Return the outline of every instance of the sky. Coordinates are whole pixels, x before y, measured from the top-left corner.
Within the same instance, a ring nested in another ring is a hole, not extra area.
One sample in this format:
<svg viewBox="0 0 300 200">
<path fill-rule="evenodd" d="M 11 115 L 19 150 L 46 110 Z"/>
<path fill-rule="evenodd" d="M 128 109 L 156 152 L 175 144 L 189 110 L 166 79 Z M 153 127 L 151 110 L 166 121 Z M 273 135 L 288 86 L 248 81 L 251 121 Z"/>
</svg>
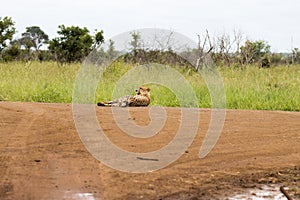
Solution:
<svg viewBox="0 0 300 200">
<path fill-rule="evenodd" d="M 273 52 L 291 52 L 291 48 L 300 47 L 300 0 L 204 0 L 108 0 L 17 0 L 6 0 L 1 2 L 0 6 L 0 17 L 9 16 L 15 21 L 18 33 L 16 37 L 25 31 L 26 27 L 37 25 L 52 38 L 57 37 L 58 25 L 87 27 L 93 34 L 95 29 L 104 31 L 105 40 L 124 32 L 145 28 L 158 28 L 171 30 L 183 34 L 196 41 L 197 41 L 197 34 L 204 35 L 207 29 L 212 37 L 224 34 L 233 35 L 234 30 L 241 32 L 244 39 L 257 40 L 264 40 L 268 42 Z"/>
</svg>

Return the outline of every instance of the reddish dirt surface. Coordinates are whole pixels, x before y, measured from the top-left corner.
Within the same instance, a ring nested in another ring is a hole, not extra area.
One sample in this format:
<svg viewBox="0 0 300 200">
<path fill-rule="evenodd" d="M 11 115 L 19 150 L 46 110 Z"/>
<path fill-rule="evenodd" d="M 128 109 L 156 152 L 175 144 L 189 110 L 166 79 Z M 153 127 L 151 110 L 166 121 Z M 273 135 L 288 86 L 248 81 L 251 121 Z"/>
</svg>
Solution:
<svg viewBox="0 0 300 200">
<path fill-rule="evenodd" d="M 197 135 L 193 143 L 180 159 L 163 169 L 151 173 L 137 174 L 121 172 L 107 167 L 90 155 L 82 143 L 75 128 L 72 112 L 72 106 L 68 104 L 53 104 L 0 102 L 0 199 L 225 199 L 251 188 L 259 188 L 263 185 L 272 185 L 279 190 L 279 186 L 286 186 L 289 194 L 295 199 L 300 198 L 300 113 L 293 112 L 228 110 L 224 127 L 220 138 L 217 144 L 207 157 L 200 159 L 197 154 L 210 123 L 211 110 L 200 109 L 200 123 Z M 144 139 L 138 139 L 127 136 L 116 126 L 110 108 L 95 107 L 101 127 L 105 130 L 110 140 L 120 147 L 129 151 L 138 152 L 146 152 L 158 149 L 169 143 L 178 129 L 180 118 L 180 108 L 166 108 L 168 118 L 162 131 L 152 138 Z M 127 120 L 133 120 L 140 125 L 146 125 L 150 119 L 148 114 L 149 108 L 130 108 L 131 117 Z"/>
</svg>

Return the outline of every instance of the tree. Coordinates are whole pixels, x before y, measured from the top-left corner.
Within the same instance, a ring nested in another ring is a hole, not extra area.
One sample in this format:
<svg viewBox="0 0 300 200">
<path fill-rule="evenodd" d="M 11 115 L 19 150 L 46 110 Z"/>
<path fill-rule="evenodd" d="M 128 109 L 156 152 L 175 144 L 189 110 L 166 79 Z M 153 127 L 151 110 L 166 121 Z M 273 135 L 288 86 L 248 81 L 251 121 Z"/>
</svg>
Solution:
<svg viewBox="0 0 300 200">
<path fill-rule="evenodd" d="M 11 44 L 8 48 L 4 48 L 6 49 L 2 52 L 2 59 L 5 61 L 12 61 L 18 59 L 22 52 L 18 45 L 16 44 Z"/>
<path fill-rule="evenodd" d="M 49 40 L 49 38 L 47 34 L 42 30 L 41 29 L 40 27 L 36 26 L 32 26 L 30 27 L 26 27 L 26 32 L 22 33 L 22 37 L 26 42 L 27 43 L 30 41 L 31 41 L 29 46 L 27 45 L 27 47 L 33 48 L 38 51 L 42 45 L 47 44 Z"/>
<path fill-rule="evenodd" d="M 32 39 L 28 36 L 25 36 L 23 37 L 18 40 L 19 42 L 20 47 L 26 48 L 24 49 L 28 52 L 26 53 L 30 53 L 31 48 L 35 47 L 34 46 L 34 43 Z"/>
<path fill-rule="evenodd" d="M 103 35 L 103 31 L 98 32 L 94 38 L 89 34 L 89 30 L 85 27 L 81 28 L 77 26 L 66 27 L 63 25 L 59 25 L 60 30 L 56 32 L 61 36 L 55 38 L 49 42 L 49 50 L 54 53 L 57 60 L 62 63 L 66 62 L 70 63 L 71 62 L 79 62 L 91 52 L 96 43 L 100 44 L 104 40 Z"/>
<path fill-rule="evenodd" d="M 109 59 L 110 60 L 115 59 L 118 54 L 119 53 L 115 50 L 114 41 L 110 39 L 109 41 L 108 48 L 107 52 L 106 52 Z"/>
<path fill-rule="evenodd" d="M 291 63 L 294 64 L 295 63 L 299 63 L 300 61 L 300 50 L 297 48 L 293 48 L 292 50 L 291 59 Z"/>
<path fill-rule="evenodd" d="M 21 47 L 25 48 L 26 52 L 25 53 L 27 58 L 25 59 L 31 59 L 32 55 L 35 55 L 36 60 L 39 56 L 40 52 L 40 48 L 44 45 L 48 43 L 49 39 L 48 35 L 37 26 L 32 26 L 30 27 L 26 27 L 26 32 L 22 33 L 22 37 L 18 40 Z"/>
<path fill-rule="evenodd" d="M 198 39 L 197 50 L 193 52 L 196 53 L 196 60 L 197 58 L 196 66 L 196 70 L 197 72 L 203 68 L 204 66 L 204 64 L 205 56 L 209 54 L 213 51 L 214 47 L 211 41 L 210 35 L 208 31 L 209 30 L 206 30 L 206 34 L 203 41 L 201 41 L 201 37 L 198 33 Z"/>
<path fill-rule="evenodd" d="M 244 46 L 241 47 L 241 50 L 240 55 L 241 53 L 242 64 L 249 64 L 262 61 L 261 62 L 262 65 L 266 65 L 267 64 L 266 61 L 268 54 L 270 54 L 270 45 L 269 45 L 264 41 L 260 41 L 262 40 L 251 42 L 253 41 L 247 40 L 244 45 Z"/>
<path fill-rule="evenodd" d="M 94 42 L 96 46 L 100 46 L 104 41 L 103 30 L 99 31 L 96 30 L 96 33 L 94 38 Z"/>
<path fill-rule="evenodd" d="M 224 60 L 226 65 L 229 66 L 231 65 L 231 58 L 230 51 L 235 41 L 232 41 L 230 37 L 230 35 L 224 33 L 224 34 L 219 37 L 218 38 L 219 52 L 222 58 L 222 60 Z"/>
<path fill-rule="evenodd" d="M 2 52 L 2 51 L 12 39 L 14 34 L 15 34 L 16 30 L 14 26 L 15 25 L 15 21 L 14 23 L 11 18 L 6 16 L 2 19 L 0 16 L 0 52 Z"/>
<path fill-rule="evenodd" d="M 233 31 L 234 35 L 234 41 L 236 45 L 236 49 L 235 54 L 239 54 L 240 50 L 240 46 L 243 39 L 243 34 L 241 30 L 234 29 Z"/>
<path fill-rule="evenodd" d="M 139 32 L 135 31 L 134 31 L 130 33 L 132 38 L 132 39 L 129 44 L 131 45 L 132 49 L 133 52 L 136 53 L 137 53 L 137 51 L 141 46 L 141 44 L 140 39 L 141 41 L 141 36 Z"/>
</svg>

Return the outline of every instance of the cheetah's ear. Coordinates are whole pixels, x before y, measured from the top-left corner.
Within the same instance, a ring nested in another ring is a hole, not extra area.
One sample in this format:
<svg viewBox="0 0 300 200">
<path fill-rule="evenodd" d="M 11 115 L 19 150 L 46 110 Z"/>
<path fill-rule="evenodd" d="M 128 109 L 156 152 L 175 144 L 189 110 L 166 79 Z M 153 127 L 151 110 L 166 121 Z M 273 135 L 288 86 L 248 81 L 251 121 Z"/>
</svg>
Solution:
<svg viewBox="0 0 300 200">
<path fill-rule="evenodd" d="M 150 88 L 147 88 L 147 91 L 150 92 Z"/>
</svg>

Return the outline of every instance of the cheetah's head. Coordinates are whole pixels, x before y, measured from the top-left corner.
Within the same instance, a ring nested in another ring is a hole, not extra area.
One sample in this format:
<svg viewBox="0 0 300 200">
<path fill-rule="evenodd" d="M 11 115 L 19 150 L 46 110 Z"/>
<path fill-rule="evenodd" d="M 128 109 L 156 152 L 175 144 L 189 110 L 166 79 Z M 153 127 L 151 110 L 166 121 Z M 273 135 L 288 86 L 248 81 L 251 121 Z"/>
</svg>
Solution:
<svg viewBox="0 0 300 200">
<path fill-rule="evenodd" d="M 140 87 L 136 90 L 136 93 L 137 95 L 148 96 L 150 97 L 150 88 L 142 86 Z"/>
</svg>

